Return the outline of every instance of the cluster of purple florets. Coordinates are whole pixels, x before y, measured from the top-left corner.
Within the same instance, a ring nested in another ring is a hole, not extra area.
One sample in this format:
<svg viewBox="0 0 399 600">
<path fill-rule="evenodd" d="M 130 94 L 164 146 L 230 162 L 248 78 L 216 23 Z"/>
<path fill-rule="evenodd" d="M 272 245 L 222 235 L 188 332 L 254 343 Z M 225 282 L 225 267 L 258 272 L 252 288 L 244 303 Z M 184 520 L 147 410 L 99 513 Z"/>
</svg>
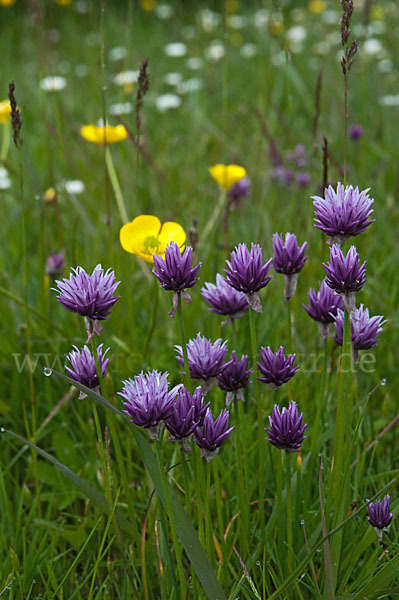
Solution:
<svg viewBox="0 0 399 600">
<path fill-rule="evenodd" d="M 293 379 L 299 369 L 295 362 L 295 354 L 288 354 L 282 345 L 274 352 L 270 346 L 260 348 L 259 361 L 249 369 L 248 355 L 238 356 L 234 349 L 228 357 L 227 341 L 220 339 L 213 341 L 200 334 L 188 341 L 184 353 L 182 346 L 175 346 L 177 360 L 183 368 L 188 365 L 189 374 L 184 372 L 187 387 L 180 383 L 169 390 L 168 373 L 161 373 L 155 370 L 141 373 L 124 381 L 121 395 L 124 411 L 134 424 L 145 429 L 156 440 L 165 427 L 169 434 L 169 439 L 177 442 L 183 452 L 189 452 L 194 441 L 207 461 L 212 460 L 234 429 L 229 423 L 229 412 L 225 408 L 214 419 L 210 403 L 204 399 L 214 384 L 225 393 L 226 408 L 235 400 L 244 400 L 244 390 L 249 385 L 254 368 L 258 380 L 274 391 Z M 367 192 L 339 183 L 336 190 L 331 186 L 326 189 L 323 197 L 314 196 L 315 226 L 328 236 L 331 243 L 329 263 L 323 263 L 326 276 L 317 292 L 312 287 L 309 291 L 309 304 L 304 307 L 309 316 L 317 322 L 322 337 L 327 339 L 331 324 L 335 325 L 334 341 L 342 346 L 345 310 L 349 312 L 352 343 L 355 359 L 359 350 L 371 348 L 376 345 L 382 328 L 383 316 L 369 316 L 369 310 L 362 304 L 356 308 L 356 295 L 364 286 L 367 278 L 365 264 L 360 262 L 355 246 L 351 246 L 345 255 L 341 247 L 346 240 L 363 232 L 370 226 L 373 200 Z M 299 245 L 295 234 L 273 234 L 273 257 L 265 261 L 260 244 L 237 244 L 226 263 L 223 276 L 218 272 L 215 284 L 206 282 L 200 292 L 212 312 L 228 318 L 225 325 L 251 311 L 262 313 L 260 293 L 271 281 L 270 267 L 285 277 L 284 298 L 288 304 L 295 294 L 298 275 L 305 265 L 307 241 Z M 101 333 L 100 321 L 106 321 L 119 296 L 114 295 L 119 283 L 110 269 L 105 272 L 98 264 L 90 276 L 82 267 L 73 268 L 69 278 L 56 282 L 59 302 L 69 311 L 77 313 L 85 318 L 88 340 Z M 173 309 L 170 315 L 174 316 L 182 297 L 190 299 L 186 290 L 198 283 L 201 263 L 193 266 L 193 249 L 187 246 L 183 253 L 173 241 L 166 249 L 164 257 L 154 255 L 154 274 L 163 289 L 173 292 Z M 286 408 L 275 405 L 269 418 L 268 441 L 274 446 L 289 453 L 300 452 L 307 426 L 294 400 Z M 94 356 L 86 345 L 80 351 L 76 346 L 68 356 L 67 373 L 82 387 L 98 390 L 101 378 L 105 377 L 109 361 L 101 343 Z M 393 515 L 389 511 L 389 495 L 383 501 L 369 504 L 369 521 L 379 532 L 388 529 Z M 63 271 L 64 252 L 52 254 L 47 263 L 47 272 L 51 277 Z M 243 181 L 241 187 L 237 183 L 228 193 L 230 200 L 245 197 L 250 185 Z M 199 383 L 192 394 L 189 390 L 192 379 Z"/>
</svg>

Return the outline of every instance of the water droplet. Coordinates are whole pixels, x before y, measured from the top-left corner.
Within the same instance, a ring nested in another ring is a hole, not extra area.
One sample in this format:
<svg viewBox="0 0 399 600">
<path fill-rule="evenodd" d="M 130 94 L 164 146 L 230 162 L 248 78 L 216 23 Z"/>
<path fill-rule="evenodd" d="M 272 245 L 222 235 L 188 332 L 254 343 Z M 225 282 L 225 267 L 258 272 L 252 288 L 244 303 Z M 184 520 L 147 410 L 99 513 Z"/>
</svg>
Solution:
<svg viewBox="0 0 399 600">
<path fill-rule="evenodd" d="M 303 573 L 300 577 L 301 580 L 305 578 L 306 574 L 307 573 Z"/>
<path fill-rule="evenodd" d="M 386 378 L 383 378 L 380 383 L 382 385 L 380 386 L 385 386 L 387 382 Z"/>
<path fill-rule="evenodd" d="M 5 431 L 5 430 L 2 426 L 0 429 L 0 433 L 4 433 Z"/>
<path fill-rule="evenodd" d="M 261 566 L 261 562 L 258 560 L 256 563 L 256 564 L 258 567 Z"/>
<path fill-rule="evenodd" d="M 305 525 L 305 521 L 303 520 L 301 520 L 300 523 L 303 527 Z"/>
<path fill-rule="evenodd" d="M 48 377 L 52 375 L 52 370 L 50 368 L 46 367 L 43 370 L 43 374 Z"/>
</svg>

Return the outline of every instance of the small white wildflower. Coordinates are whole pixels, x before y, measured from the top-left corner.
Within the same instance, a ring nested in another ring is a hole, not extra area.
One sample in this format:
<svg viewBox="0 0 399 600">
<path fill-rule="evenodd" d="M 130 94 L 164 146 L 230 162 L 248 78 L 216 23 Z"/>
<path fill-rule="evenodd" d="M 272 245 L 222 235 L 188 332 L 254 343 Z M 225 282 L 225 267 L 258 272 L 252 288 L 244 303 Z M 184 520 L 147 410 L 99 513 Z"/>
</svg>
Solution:
<svg viewBox="0 0 399 600">
<path fill-rule="evenodd" d="M 203 87 L 203 81 L 199 78 L 191 78 L 187 80 L 180 83 L 177 87 L 177 92 L 180 94 L 185 94 L 191 92 L 197 91 Z"/>
<path fill-rule="evenodd" d="M 114 116 L 118 116 L 130 114 L 133 110 L 133 104 L 129 102 L 125 102 L 123 103 L 117 103 L 110 105 L 109 110 L 110 114 Z"/>
<path fill-rule="evenodd" d="M 258 9 L 255 13 L 254 17 L 254 21 L 256 28 L 261 29 L 265 29 L 267 26 L 269 22 L 269 12 L 265 9 Z"/>
<path fill-rule="evenodd" d="M 216 62 L 221 59 L 225 56 L 225 48 L 222 42 L 218 41 L 213 41 L 207 49 L 206 47 L 205 54 L 206 58 L 212 62 Z"/>
<path fill-rule="evenodd" d="M 204 8 L 200 13 L 200 22 L 201 26 L 204 31 L 209 33 L 214 31 L 218 26 L 221 21 L 221 15 L 211 10 L 212 9 Z"/>
<path fill-rule="evenodd" d="M 168 85 L 175 86 L 179 85 L 182 81 L 183 77 L 181 73 L 176 72 L 172 72 L 164 75 L 163 79 L 166 84 Z"/>
<path fill-rule="evenodd" d="M 370 38 L 364 42 L 362 46 L 362 49 L 365 54 L 373 56 L 380 54 L 384 49 L 381 42 L 378 39 L 374 38 Z"/>
<path fill-rule="evenodd" d="M 187 45 L 182 42 L 173 42 L 168 44 L 164 47 L 164 51 L 167 56 L 174 57 L 181 57 L 187 54 Z"/>
<path fill-rule="evenodd" d="M 379 103 L 381 106 L 390 107 L 394 107 L 399 106 L 399 95 L 385 95 L 379 98 Z"/>
<path fill-rule="evenodd" d="M 123 46 L 118 46 L 109 50 L 108 55 L 109 60 L 113 62 L 117 62 L 117 61 L 125 59 L 127 55 L 127 49 Z"/>
<path fill-rule="evenodd" d="M 65 181 L 64 184 L 65 189 L 68 194 L 73 195 L 78 195 L 84 192 L 85 191 L 85 187 L 84 183 L 80 180 L 72 180 L 68 181 Z"/>
<path fill-rule="evenodd" d="M 162 4 L 157 4 L 154 10 L 155 15 L 159 18 L 162 19 L 168 19 L 172 17 L 174 13 L 174 9 L 172 5 L 164 3 L 160 3 Z"/>
<path fill-rule="evenodd" d="M 228 15 L 227 22 L 229 27 L 236 30 L 244 28 L 247 24 L 247 18 L 242 15 L 234 14 L 229 16 Z"/>
<path fill-rule="evenodd" d="M 48 76 L 40 81 L 40 87 L 43 91 L 50 92 L 55 92 L 63 90 L 66 87 L 67 81 L 64 77 L 58 76 Z"/>
<path fill-rule="evenodd" d="M 243 44 L 240 49 L 240 52 L 242 56 L 246 58 L 250 58 L 254 57 L 257 53 L 257 48 L 255 44 L 251 43 L 247 43 Z"/>
<path fill-rule="evenodd" d="M 0 167 L 0 190 L 5 190 L 10 188 L 11 186 L 11 181 L 9 177 L 7 169 L 3 167 Z"/>
<path fill-rule="evenodd" d="M 186 64 L 189 69 L 194 70 L 200 70 L 203 66 L 203 61 L 201 58 L 197 57 L 192 57 L 187 59 Z"/>
<path fill-rule="evenodd" d="M 164 94 L 155 99 L 155 105 L 159 112 L 165 112 L 170 109 L 177 108 L 181 105 L 181 101 L 180 97 L 175 94 Z"/>
<path fill-rule="evenodd" d="M 137 70 L 128 70 L 126 71 L 122 71 L 115 75 L 114 79 L 113 80 L 116 85 L 121 86 L 129 85 L 137 82 L 138 81 L 139 71 Z"/>
<path fill-rule="evenodd" d="M 296 25 L 288 29 L 286 33 L 286 38 L 291 42 L 298 43 L 302 42 L 306 39 L 307 35 L 307 31 L 304 27 L 300 25 Z"/>
</svg>

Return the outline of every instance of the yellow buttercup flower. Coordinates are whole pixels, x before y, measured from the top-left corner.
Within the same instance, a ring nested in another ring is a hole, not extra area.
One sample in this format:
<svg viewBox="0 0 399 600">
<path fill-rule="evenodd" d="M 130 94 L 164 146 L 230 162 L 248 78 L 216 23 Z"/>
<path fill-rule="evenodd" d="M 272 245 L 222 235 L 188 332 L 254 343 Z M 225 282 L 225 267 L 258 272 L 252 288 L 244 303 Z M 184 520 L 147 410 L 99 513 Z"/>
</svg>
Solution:
<svg viewBox="0 0 399 600">
<path fill-rule="evenodd" d="M 0 101 L 0 123 L 5 123 L 9 117 L 11 112 L 11 108 L 9 100 L 3 100 L 5 101 Z"/>
<path fill-rule="evenodd" d="M 186 238 L 186 234 L 181 225 L 174 222 L 165 222 L 162 226 L 160 221 L 156 216 L 148 215 L 140 215 L 131 222 L 124 225 L 120 231 L 120 242 L 123 249 L 130 253 L 135 254 L 147 262 L 153 263 L 153 254 L 159 255 L 165 258 L 165 251 L 168 244 L 173 241 L 183 250 Z"/>
<path fill-rule="evenodd" d="M 121 124 L 116 126 L 107 125 L 105 126 L 98 126 L 93 124 L 82 126 L 80 131 L 81 135 L 87 140 L 94 143 L 100 144 L 104 144 L 104 138 L 105 136 L 106 143 L 109 144 L 121 141 L 128 137 L 128 133 L 124 125 Z"/>
<path fill-rule="evenodd" d="M 238 165 L 231 164 L 231 165 L 217 164 L 209 167 L 209 172 L 211 176 L 215 179 L 220 186 L 227 190 L 233 185 L 246 176 L 246 172 L 245 168 Z"/>
<path fill-rule="evenodd" d="M 146 11 L 150 12 L 154 11 L 154 10 L 156 6 L 156 1 L 154 0 L 140 0 L 140 8 L 141 8 Z"/>
<path fill-rule="evenodd" d="M 327 6 L 325 1 L 323 0 L 311 0 L 308 5 L 308 9 L 312 12 L 316 14 L 320 14 L 324 12 L 326 10 Z"/>
<path fill-rule="evenodd" d="M 71 4 L 72 2 L 72 0 L 55 0 L 56 3 L 63 6 L 67 6 Z"/>
<path fill-rule="evenodd" d="M 11 6 L 15 4 L 16 2 L 16 0 L 0 0 L 0 6 Z"/>
</svg>

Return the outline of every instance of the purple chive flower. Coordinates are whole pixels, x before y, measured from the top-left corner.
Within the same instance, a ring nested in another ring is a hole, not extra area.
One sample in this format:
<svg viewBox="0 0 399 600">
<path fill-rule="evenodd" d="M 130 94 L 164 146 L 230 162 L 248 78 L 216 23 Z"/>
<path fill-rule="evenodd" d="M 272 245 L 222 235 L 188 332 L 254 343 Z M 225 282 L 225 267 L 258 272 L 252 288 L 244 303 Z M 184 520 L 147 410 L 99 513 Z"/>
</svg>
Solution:
<svg viewBox="0 0 399 600">
<path fill-rule="evenodd" d="M 281 411 L 278 405 L 274 406 L 271 417 L 269 416 L 270 429 L 264 428 L 269 435 L 268 441 L 275 446 L 290 453 L 297 452 L 301 448 L 302 442 L 307 438 L 303 434 L 308 424 L 302 425 L 303 414 L 298 415 L 298 408 L 296 402 L 290 401 L 288 409 L 284 407 Z"/>
<path fill-rule="evenodd" d="M 311 179 L 310 175 L 306 172 L 300 172 L 296 174 L 295 178 L 296 182 L 299 187 L 305 187 L 309 185 L 311 181 Z"/>
<path fill-rule="evenodd" d="M 334 244 L 330 249 L 330 263 L 322 263 L 326 273 L 326 284 L 334 291 L 338 294 L 342 294 L 345 306 L 349 313 L 353 313 L 355 306 L 355 292 L 359 291 L 364 285 L 366 281 L 365 262 L 360 266 L 359 257 L 355 246 L 351 246 L 345 258 L 341 249 L 338 245 Z"/>
<path fill-rule="evenodd" d="M 393 518 L 394 514 L 390 512 L 390 496 L 386 495 L 382 501 L 377 500 L 374 504 L 369 502 L 368 509 L 369 513 L 368 520 L 373 527 L 375 528 L 377 536 L 380 542 L 382 539 L 382 531 L 389 532 L 391 522 Z"/>
<path fill-rule="evenodd" d="M 191 397 L 187 389 L 183 385 L 180 389 L 173 407 L 173 412 L 169 418 L 165 420 L 165 424 L 168 430 L 171 434 L 170 441 L 177 441 L 183 452 L 188 453 L 190 450 L 187 439 L 192 437 L 196 427 L 202 425 L 209 403 L 204 406 L 204 400 L 202 394 L 201 387 L 198 386 Z"/>
<path fill-rule="evenodd" d="M 65 267 L 64 263 L 65 253 L 65 249 L 62 249 L 58 254 L 54 249 L 46 260 L 45 272 L 49 277 L 53 278 L 61 276 L 63 272 Z"/>
<path fill-rule="evenodd" d="M 383 320 L 383 316 L 369 316 L 369 310 L 361 304 L 359 308 L 355 309 L 351 317 L 351 335 L 354 357 L 354 361 L 358 363 L 358 351 L 371 348 L 377 345 L 379 335 L 382 330 Z M 342 346 L 343 340 L 344 318 L 344 311 L 338 308 L 335 324 L 336 334 L 333 339 Z"/>
<path fill-rule="evenodd" d="M 315 226 L 331 238 L 332 242 L 340 245 L 351 236 L 355 236 L 365 231 L 374 220 L 369 218 L 373 211 L 371 208 L 374 200 L 368 196 L 369 188 L 361 192 L 358 187 L 354 188 L 351 185 L 344 188 L 343 184 L 338 183 L 336 192 L 331 185 L 324 190 L 324 198 L 317 196 L 313 196 L 315 211 Z"/>
<path fill-rule="evenodd" d="M 227 191 L 227 197 L 229 201 L 233 203 L 237 203 L 244 197 L 248 195 L 250 188 L 250 181 L 248 177 L 244 177 L 238 181 L 230 187 Z"/>
<path fill-rule="evenodd" d="M 323 338 L 328 338 L 328 329 L 330 323 L 334 322 L 338 309 L 344 310 L 344 304 L 341 296 L 334 293 L 323 280 L 320 287 L 320 290 L 316 293 L 312 287 L 308 292 L 309 306 L 303 305 L 309 316 L 317 322 L 320 334 Z"/>
<path fill-rule="evenodd" d="M 160 373 L 156 370 L 145 373 L 142 371 L 139 375 L 122 382 L 124 385 L 122 392 L 117 393 L 125 399 L 123 403 L 124 411 L 131 419 L 133 423 L 147 429 L 152 439 L 158 439 L 158 435 L 161 423 L 170 417 L 173 413 L 173 405 L 181 385 L 175 386 L 172 390 L 168 391 L 169 384 L 168 379 L 168 373 Z"/>
<path fill-rule="evenodd" d="M 251 244 L 251 250 L 249 251 L 246 245 L 242 243 L 231 253 L 230 260 L 225 260 L 229 270 L 225 269 L 227 283 L 237 290 L 244 293 L 251 308 L 257 312 L 262 312 L 262 308 L 259 297 L 257 292 L 268 284 L 272 278 L 268 274 L 272 258 L 263 265 L 262 248 L 257 244 Z"/>
<path fill-rule="evenodd" d="M 226 406 L 228 407 L 235 399 L 238 400 L 244 401 L 243 389 L 249 384 L 252 369 L 248 369 L 248 355 L 243 355 L 239 361 L 234 350 L 232 351 L 231 358 L 231 364 L 220 373 L 217 377 L 217 383 L 218 387 L 227 392 L 226 397 Z"/>
<path fill-rule="evenodd" d="M 239 292 L 226 282 L 226 281 L 220 274 L 216 274 L 216 285 L 206 282 L 200 293 L 204 299 L 211 307 L 208 309 L 218 314 L 227 316 L 231 319 L 240 317 L 248 311 L 249 307 L 248 303 L 243 292 Z"/>
<path fill-rule="evenodd" d="M 224 363 L 227 352 L 227 342 L 219 339 L 213 343 L 208 339 L 202 336 L 199 332 L 195 339 L 191 339 L 187 344 L 187 350 L 190 375 L 193 379 L 197 379 L 203 382 L 203 392 L 206 393 L 212 387 L 215 377 L 231 364 L 231 361 Z M 184 368 L 184 360 L 181 346 L 175 346 L 177 353 L 177 359 Z"/>
<path fill-rule="evenodd" d="M 191 301 L 189 294 L 184 292 L 185 289 L 190 288 L 200 279 L 197 276 L 201 263 L 192 268 L 192 247 L 186 247 L 182 256 L 179 246 L 173 240 L 167 247 L 165 253 L 165 260 L 161 256 L 153 255 L 155 269 L 152 271 L 160 282 L 162 288 L 169 291 L 173 291 L 173 308 L 169 316 L 174 316 L 176 312 L 178 303 L 178 294 L 184 294 L 185 299 Z"/>
<path fill-rule="evenodd" d="M 299 369 L 294 363 L 295 359 L 295 354 L 291 354 L 286 357 L 285 358 L 284 349 L 281 345 L 279 349 L 275 354 L 268 346 L 267 348 L 261 347 L 260 354 L 260 362 L 257 363 L 259 370 L 263 376 L 256 378 L 259 380 L 267 384 L 270 390 L 277 390 L 282 384 L 287 382 L 292 379 Z"/>
<path fill-rule="evenodd" d="M 209 462 L 218 454 L 219 449 L 233 430 L 235 427 L 228 427 L 229 423 L 229 413 L 224 408 L 214 422 L 210 408 L 208 408 L 204 419 L 202 430 L 200 427 L 196 427 L 195 432 L 195 440 L 201 451 L 201 456 L 206 458 L 207 462 Z"/>
<path fill-rule="evenodd" d="M 363 133 L 363 127 L 359 124 L 354 124 L 349 130 L 349 136 L 352 140 L 357 141 L 362 137 Z"/>
<path fill-rule="evenodd" d="M 65 309 L 71 312 L 75 312 L 82 316 L 87 317 L 86 324 L 88 332 L 88 342 L 93 337 L 94 333 L 100 336 L 102 328 L 98 321 L 106 320 L 114 303 L 120 298 L 120 296 L 114 297 L 113 295 L 120 282 L 115 282 L 115 275 L 113 270 L 109 269 L 105 272 L 99 263 L 90 275 L 80 266 L 72 270 L 69 279 L 58 280 L 55 282 L 59 288 L 52 288 L 60 294 L 56 297 Z"/>
<path fill-rule="evenodd" d="M 294 178 L 294 173 L 292 170 L 288 169 L 282 165 L 278 165 L 273 168 L 271 173 L 271 177 L 272 181 L 286 185 L 290 185 Z"/>
<path fill-rule="evenodd" d="M 272 238 L 274 253 L 273 261 L 273 266 L 277 273 L 283 273 L 285 276 L 285 287 L 284 294 L 287 301 L 291 299 L 295 293 L 297 282 L 297 275 L 302 268 L 307 259 L 305 253 L 307 242 L 299 246 L 295 234 L 285 233 L 285 241 L 282 235 L 275 233 Z"/>
<path fill-rule="evenodd" d="M 71 368 L 65 365 L 65 369 L 69 376 L 75 381 L 91 389 L 98 391 L 99 384 L 99 380 L 96 368 L 95 358 L 87 346 L 84 346 L 81 351 L 75 346 L 73 346 L 74 350 L 67 355 Z M 105 356 L 109 350 L 108 347 L 103 354 L 102 352 L 103 344 L 100 344 L 97 348 L 98 361 L 101 369 L 102 377 L 105 377 L 109 361 L 109 358 L 105 359 Z M 79 399 L 83 399 L 88 395 L 81 391 L 80 392 Z"/>
</svg>

